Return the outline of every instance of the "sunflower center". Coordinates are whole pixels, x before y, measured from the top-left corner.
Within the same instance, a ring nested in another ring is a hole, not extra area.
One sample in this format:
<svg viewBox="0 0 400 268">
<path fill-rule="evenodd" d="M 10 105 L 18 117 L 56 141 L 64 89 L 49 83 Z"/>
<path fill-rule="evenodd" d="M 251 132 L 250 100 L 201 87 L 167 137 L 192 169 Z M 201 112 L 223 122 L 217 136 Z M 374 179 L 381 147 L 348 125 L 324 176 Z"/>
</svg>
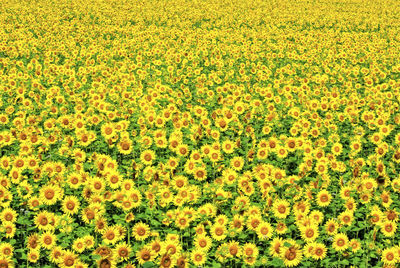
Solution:
<svg viewBox="0 0 400 268">
<path fill-rule="evenodd" d="M 68 256 L 64 261 L 65 266 L 69 267 L 73 265 L 75 261 L 74 260 L 73 258 Z"/>
<path fill-rule="evenodd" d="M 345 245 L 345 241 L 343 239 L 339 239 L 337 242 L 337 245 L 341 247 Z"/>
<path fill-rule="evenodd" d="M 119 251 L 119 255 L 122 257 L 126 257 L 128 255 L 128 251 L 125 249 L 120 249 Z"/>
<path fill-rule="evenodd" d="M 55 195 L 55 194 L 54 190 L 49 189 L 49 190 L 46 191 L 45 194 L 46 199 L 52 199 Z"/>
<path fill-rule="evenodd" d="M 146 232 L 144 228 L 139 228 L 137 231 L 137 233 L 141 236 L 145 235 Z"/>
<path fill-rule="evenodd" d="M 70 201 L 70 202 L 67 203 L 67 207 L 69 210 L 73 210 L 75 206 L 75 204 L 74 203 Z"/>
<path fill-rule="evenodd" d="M 310 229 L 306 232 L 306 236 L 309 238 L 313 237 L 314 233 L 315 232 L 311 229 Z"/>
</svg>

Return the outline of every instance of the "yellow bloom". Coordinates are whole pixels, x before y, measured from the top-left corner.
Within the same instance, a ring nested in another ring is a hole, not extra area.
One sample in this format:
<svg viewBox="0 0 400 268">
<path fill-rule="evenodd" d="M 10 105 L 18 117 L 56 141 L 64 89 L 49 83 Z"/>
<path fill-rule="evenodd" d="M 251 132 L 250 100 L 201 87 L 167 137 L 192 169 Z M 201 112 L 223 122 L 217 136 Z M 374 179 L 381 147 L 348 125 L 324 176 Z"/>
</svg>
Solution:
<svg viewBox="0 0 400 268">
<path fill-rule="evenodd" d="M 67 214 L 67 215 L 71 215 L 75 214 L 79 211 L 80 203 L 77 197 L 75 196 L 66 196 L 63 201 L 62 204 L 62 206 L 63 212 Z"/>
<path fill-rule="evenodd" d="M 326 190 L 324 190 L 326 189 L 322 190 L 318 193 L 316 198 L 317 200 L 317 204 L 322 207 L 325 207 L 329 205 L 331 201 L 332 197 L 330 193 Z"/>
<path fill-rule="evenodd" d="M 290 204 L 288 201 L 284 200 L 276 199 L 273 205 L 273 212 L 275 216 L 276 217 L 282 219 L 286 218 L 289 215 L 290 211 Z"/>
<path fill-rule="evenodd" d="M 147 224 L 140 222 L 134 225 L 132 229 L 132 233 L 135 239 L 139 241 L 143 241 L 144 240 L 148 237 L 149 237 L 150 233 L 150 228 Z"/>
<path fill-rule="evenodd" d="M 207 259 L 207 255 L 204 251 L 197 249 L 195 249 L 191 254 L 191 261 L 192 261 L 194 265 L 199 266 L 204 265 Z"/>
<path fill-rule="evenodd" d="M 337 251 L 343 251 L 348 248 L 349 245 L 349 241 L 347 235 L 343 233 L 339 233 L 335 235 L 334 238 L 332 245 L 333 248 Z"/>
</svg>

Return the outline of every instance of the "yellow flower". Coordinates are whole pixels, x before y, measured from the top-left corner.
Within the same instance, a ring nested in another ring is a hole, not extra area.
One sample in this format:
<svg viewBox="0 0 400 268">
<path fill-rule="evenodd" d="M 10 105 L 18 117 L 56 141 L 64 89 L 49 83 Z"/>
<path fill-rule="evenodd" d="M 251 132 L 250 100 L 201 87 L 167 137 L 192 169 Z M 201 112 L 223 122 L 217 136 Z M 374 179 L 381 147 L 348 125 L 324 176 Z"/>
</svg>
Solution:
<svg viewBox="0 0 400 268">
<path fill-rule="evenodd" d="M 239 171 L 243 168 L 244 162 L 243 158 L 239 156 L 235 156 L 237 157 L 233 157 L 230 162 L 231 167 L 236 171 Z"/>
<path fill-rule="evenodd" d="M 227 235 L 227 231 L 225 226 L 217 224 L 215 224 L 211 226 L 211 228 L 210 232 L 213 239 L 217 241 L 220 241 L 225 239 Z"/>
<path fill-rule="evenodd" d="M 347 235 L 343 233 L 337 233 L 334 237 L 333 244 L 332 242 L 332 247 L 337 251 L 343 251 L 348 248 L 349 244 L 349 241 Z"/>
<path fill-rule="evenodd" d="M 191 260 L 195 266 L 200 266 L 205 264 L 207 259 L 207 254 L 202 250 L 196 249 L 192 251 L 191 256 Z"/>
<path fill-rule="evenodd" d="M 273 205 L 273 212 L 276 218 L 283 219 L 285 218 L 289 215 L 290 211 L 290 204 L 288 201 L 284 200 L 276 199 Z"/>
<path fill-rule="evenodd" d="M 384 235 L 386 237 L 393 237 L 395 235 L 397 228 L 397 223 L 396 223 L 392 221 L 385 221 L 381 223 L 380 222 L 381 231 Z"/>
<path fill-rule="evenodd" d="M 335 156 L 339 156 L 342 152 L 342 148 L 343 148 L 342 144 L 337 142 L 338 143 L 334 143 L 332 146 L 331 151 Z"/>
<path fill-rule="evenodd" d="M 330 204 L 332 197 L 330 193 L 326 190 L 322 190 L 318 193 L 316 199 L 317 197 L 317 204 L 322 207 L 326 207 Z"/>
<path fill-rule="evenodd" d="M 137 261 L 138 259 L 139 265 L 143 265 L 144 263 L 153 261 L 155 258 L 155 254 L 151 249 L 151 248 L 146 246 L 141 249 L 142 250 L 137 251 L 136 256 Z"/>
<path fill-rule="evenodd" d="M 10 243 L 4 242 L 0 244 L 0 256 L 12 257 L 13 255 L 14 248 Z"/>
<path fill-rule="evenodd" d="M 151 165 L 155 159 L 155 153 L 151 150 L 146 150 L 141 153 L 141 158 L 140 156 L 142 163 L 144 163 L 146 165 Z"/>
<path fill-rule="evenodd" d="M 225 140 L 222 144 L 222 149 L 225 153 L 230 154 L 234 152 L 235 148 L 235 143 L 233 141 L 229 140 Z"/>
<path fill-rule="evenodd" d="M 75 214 L 79 211 L 80 203 L 77 197 L 75 196 L 66 196 L 63 201 L 62 204 L 62 206 L 63 212 L 67 214 L 67 215 L 71 215 Z"/>
<path fill-rule="evenodd" d="M 104 243 L 109 244 L 114 244 L 118 241 L 119 237 L 119 233 L 117 229 L 118 228 L 116 228 L 112 226 L 107 226 L 102 233 L 102 238 Z"/>
<path fill-rule="evenodd" d="M 82 253 L 86 248 L 85 239 L 83 238 L 78 238 L 73 242 L 72 247 L 73 250 L 78 253 Z"/>
<path fill-rule="evenodd" d="M 124 155 L 128 155 L 132 152 L 133 148 L 133 146 L 132 142 L 129 138 L 125 138 L 120 141 L 117 146 L 119 152 Z"/>
<path fill-rule="evenodd" d="M 10 208 L 4 208 L 0 215 L 1 221 L 4 222 L 13 223 L 17 220 L 17 216 L 18 216 L 17 212 Z"/>
<path fill-rule="evenodd" d="M 299 245 L 295 244 L 288 247 L 282 247 L 280 257 L 283 259 L 285 266 L 290 267 L 297 266 L 300 262 L 303 257 L 302 251 L 300 250 Z"/>
<path fill-rule="evenodd" d="M 44 248 L 49 250 L 55 246 L 56 244 L 57 237 L 52 232 L 46 231 L 40 236 L 40 240 L 39 241 L 41 246 Z"/>
<path fill-rule="evenodd" d="M 53 185 L 49 185 L 47 186 L 43 186 L 39 191 L 39 196 L 42 202 L 47 205 L 52 205 L 56 203 L 61 197 L 62 199 L 63 191 L 60 187 Z"/>
<path fill-rule="evenodd" d="M 132 229 L 132 233 L 135 239 L 139 241 L 143 241 L 144 240 L 148 237 L 149 237 L 150 233 L 150 228 L 147 224 L 140 222 L 134 225 Z"/>
<path fill-rule="evenodd" d="M 195 237 L 194 241 L 194 245 L 196 249 L 202 250 L 205 252 L 206 252 L 211 248 L 212 244 L 212 239 L 206 235 L 202 234 L 204 235 L 199 235 Z"/>
<path fill-rule="evenodd" d="M 313 249 L 311 258 L 318 260 L 321 260 L 325 258 L 326 257 L 327 249 L 325 245 L 321 243 L 315 242 L 313 244 L 312 242 Z"/>
<path fill-rule="evenodd" d="M 339 225 L 334 219 L 329 219 L 326 223 L 325 225 L 325 229 L 329 236 L 330 235 L 335 235 L 337 233 L 339 226 Z"/>
<path fill-rule="evenodd" d="M 132 251 L 132 249 L 129 245 L 124 242 L 120 242 L 122 243 L 117 244 L 114 249 L 113 252 L 114 257 L 120 262 L 120 261 L 124 261 L 128 260 Z"/>
<path fill-rule="evenodd" d="M 314 225 L 310 225 L 308 226 L 301 226 L 300 229 L 302 238 L 307 242 L 311 242 L 315 240 L 318 236 L 319 235 L 318 226 Z"/>
<path fill-rule="evenodd" d="M 260 240 L 264 240 L 269 239 L 272 237 L 273 233 L 273 229 L 271 225 L 267 222 L 262 221 L 259 225 L 258 225 L 256 229 L 257 235 Z"/>
<path fill-rule="evenodd" d="M 386 249 L 382 251 L 381 255 L 381 259 L 384 264 L 387 265 L 394 265 L 398 263 L 399 261 L 399 257 L 398 252 L 396 249 L 392 248 L 386 248 Z"/>
</svg>

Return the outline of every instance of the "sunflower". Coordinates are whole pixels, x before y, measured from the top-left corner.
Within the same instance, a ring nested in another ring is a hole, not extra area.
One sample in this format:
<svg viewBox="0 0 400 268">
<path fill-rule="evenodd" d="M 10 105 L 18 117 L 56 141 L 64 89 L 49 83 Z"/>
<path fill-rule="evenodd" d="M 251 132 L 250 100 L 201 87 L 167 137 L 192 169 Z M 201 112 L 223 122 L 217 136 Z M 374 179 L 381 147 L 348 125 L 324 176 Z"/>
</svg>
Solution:
<svg viewBox="0 0 400 268">
<path fill-rule="evenodd" d="M 201 163 L 202 161 L 202 152 L 201 154 L 200 150 L 192 150 L 190 155 L 190 159 L 197 163 Z"/>
<path fill-rule="evenodd" d="M 132 141 L 128 138 L 124 138 L 126 139 L 123 139 L 117 144 L 118 152 L 124 155 L 128 155 L 132 152 L 133 148 L 133 146 Z"/>
<path fill-rule="evenodd" d="M 397 230 L 397 224 L 395 222 L 391 221 L 385 221 L 381 223 L 380 222 L 381 231 L 384 235 L 386 237 L 393 237 L 395 234 Z"/>
<path fill-rule="evenodd" d="M 78 253 L 82 253 L 86 248 L 85 240 L 82 238 L 77 238 L 72 244 L 72 248 L 74 251 Z"/>
<path fill-rule="evenodd" d="M 17 212 L 10 208 L 4 208 L 0 215 L 0 218 L 2 222 L 6 222 L 13 223 L 17 220 L 17 216 L 18 216 Z"/>
<path fill-rule="evenodd" d="M 164 268 L 175 267 L 176 262 L 176 258 L 174 258 L 168 254 L 163 254 L 165 255 L 162 255 L 160 262 L 160 267 Z"/>
<path fill-rule="evenodd" d="M 286 138 L 285 145 L 285 150 L 286 148 L 289 152 L 293 152 L 297 150 L 296 145 L 297 145 L 296 138 L 290 137 L 287 140 Z"/>
<path fill-rule="evenodd" d="M 114 244 L 118 241 L 119 235 L 119 233 L 115 226 L 109 226 L 107 227 L 105 227 L 102 233 L 102 237 L 103 241 L 105 244 L 109 244 L 113 245 Z"/>
<path fill-rule="evenodd" d="M 123 178 L 121 174 L 116 170 L 111 170 L 107 173 L 106 177 L 106 181 L 108 186 L 113 189 L 117 189 L 121 184 L 123 180 Z"/>
<path fill-rule="evenodd" d="M 145 240 L 150 234 L 150 228 L 147 224 L 140 222 L 139 222 L 135 224 L 132 229 L 133 235 L 134 236 L 136 240 L 141 241 Z"/>
<path fill-rule="evenodd" d="M 232 154 L 234 152 L 235 148 L 235 143 L 233 141 L 229 140 L 225 140 L 222 144 L 222 150 L 227 154 Z"/>
<path fill-rule="evenodd" d="M 259 148 L 257 151 L 257 159 L 262 160 L 263 160 L 267 159 L 268 155 L 268 151 L 267 148 Z"/>
<path fill-rule="evenodd" d="M 74 172 L 67 176 L 67 180 L 68 186 L 72 188 L 73 189 L 78 189 L 82 184 L 82 175 L 80 173 Z"/>
<path fill-rule="evenodd" d="M 148 165 L 148 166 L 152 164 L 155 159 L 155 153 L 151 150 L 146 150 L 142 152 L 140 158 L 143 164 Z"/>
<path fill-rule="evenodd" d="M 177 149 L 176 153 L 180 156 L 184 157 L 188 156 L 189 152 L 189 148 L 188 145 L 184 144 L 180 144 L 177 148 Z"/>
<path fill-rule="evenodd" d="M 14 256 L 13 255 L 14 248 L 10 243 L 4 242 L 0 244 L 0 256 L 10 257 Z"/>
<path fill-rule="evenodd" d="M 113 259 L 109 258 L 102 258 L 97 261 L 97 267 L 102 268 L 100 267 L 115 268 L 117 267 L 115 261 Z"/>
<path fill-rule="evenodd" d="M 5 169 L 3 170 L 7 170 L 11 168 L 12 167 L 11 162 L 11 158 L 8 156 L 4 156 L 0 158 L 0 168 Z"/>
<path fill-rule="evenodd" d="M 210 153 L 209 154 L 209 158 L 212 163 L 216 163 L 222 159 L 222 157 L 221 153 L 219 149 L 216 149 L 212 148 Z"/>
<path fill-rule="evenodd" d="M 325 231 L 326 231 L 328 235 L 335 235 L 337 233 L 339 226 L 339 225 L 334 219 L 330 219 L 326 222 L 325 227 Z"/>
<path fill-rule="evenodd" d="M 87 235 L 82 237 L 84 241 L 86 249 L 90 249 L 94 247 L 95 243 L 94 239 L 96 239 L 91 235 Z"/>
<path fill-rule="evenodd" d="M 347 210 L 339 214 L 338 218 L 343 225 L 348 225 L 349 227 L 352 223 L 354 219 L 354 217 L 353 212 Z"/>
<path fill-rule="evenodd" d="M 317 204 L 322 207 L 325 207 L 329 205 L 331 201 L 332 197 L 330 193 L 326 190 L 324 190 L 326 189 L 322 190 L 318 193 L 316 199 L 317 197 Z"/>
<path fill-rule="evenodd" d="M 35 263 L 39 260 L 40 256 L 40 251 L 38 250 L 29 250 L 28 255 L 27 257 L 29 262 L 34 263 Z M 8 266 L 3 266 L 6 267 L 10 267 Z M 1 265 L 1 260 L 0 263 Z"/>
<path fill-rule="evenodd" d="M 78 260 L 78 256 L 76 254 L 69 250 L 63 250 L 62 255 L 60 259 L 60 260 L 59 264 L 61 268 L 75 267 L 73 266 L 76 265 L 76 264 Z"/>
<path fill-rule="evenodd" d="M 236 171 L 241 171 L 242 167 L 243 169 L 244 162 L 243 158 L 239 156 L 235 156 L 237 157 L 233 157 L 230 161 L 230 164 L 232 168 Z"/>
<path fill-rule="evenodd" d="M 303 251 L 304 257 L 308 258 L 312 257 L 313 252 L 314 248 L 314 244 L 313 246 L 314 243 L 308 243 L 304 246 Z"/>
<path fill-rule="evenodd" d="M 39 230 L 48 230 L 52 229 L 52 226 L 50 225 L 51 219 L 51 215 L 50 213 L 46 211 L 41 211 L 43 212 L 39 212 L 34 218 L 34 222 L 36 226 Z"/>
<path fill-rule="evenodd" d="M 288 153 L 288 151 L 285 146 L 277 145 L 275 152 L 276 152 L 278 157 L 281 159 L 283 159 L 287 157 Z"/>
<path fill-rule="evenodd" d="M 53 185 L 52 186 L 48 185 L 43 187 L 39 190 L 39 197 L 43 203 L 47 205 L 51 205 L 55 204 L 58 200 L 62 198 L 63 192 L 63 191 L 60 187 Z"/>
<path fill-rule="evenodd" d="M 353 253 L 354 251 L 354 253 L 361 249 L 361 244 L 359 240 L 357 239 L 352 239 L 351 241 L 350 239 L 349 245 Z"/>
<path fill-rule="evenodd" d="M 276 237 L 271 241 L 269 251 L 270 256 L 275 257 L 280 257 L 282 250 L 281 250 L 284 244 L 284 240 L 283 239 L 279 237 Z"/>
<path fill-rule="evenodd" d="M 309 216 L 312 222 L 313 222 L 318 225 L 318 224 L 322 223 L 324 218 L 324 214 L 320 211 L 318 210 L 314 210 L 310 212 Z"/>
<path fill-rule="evenodd" d="M 232 219 L 229 225 L 230 229 L 238 233 L 242 232 L 242 231 L 244 227 L 244 217 L 236 214 Z"/>
<path fill-rule="evenodd" d="M 200 266 L 205 264 L 207 259 L 207 255 L 204 251 L 197 249 L 196 249 L 192 251 L 191 256 L 191 260 L 194 265 L 199 266 Z"/>
<path fill-rule="evenodd" d="M 119 262 L 128 260 L 132 252 L 132 248 L 127 244 L 124 242 L 120 242 L 122 243 L 117 244 L 113 250 L 113 255 L 115 259 Z"/>
<path fill-rule="evenodd" d="M 77 197 L 72 195 L 73 196 L 66 196 L 62 202 L 62 209 L 65 214 L 69 215 L 73 215 L 77 213 L 79 211 L 80 203 Z"/>
<path fill-rule="evenodd" d="M 342 150 L 343 147 L 341 143 L 336 142 L 336 143 L 333 144 L 331 150 L 332 154 L 336 155 L 334 156 L 339 156 L 342 152 L 343 148 Z"/>
<path fill-rule="evenodd" d="M 259 250 L 255 244 L 251 243 L 247 243 L 242 246 L 242 255 L 245 259 L 251 257 L 257 258 L 259 254 Z"/>
<path fill-rule="evenodd" d="M 357 206 L 357 204 L 355 200 L 353 199 L 355 198 L 350 198 L 347 200 L 346 201 L 344 205 L 346 209 L 347 210 L 351 212 L 354 212 L 356 210 Z"/>
<path fill-rule="evenodd" d="M 273 206 L 273 212 L 275 216 L 276 217 L 280 219 L 284 219 L 289 215 L 290 211 L 290 204 L 289 202 L 285 200 L 278 199 L 274 201 Z"/>
<path fill-rule="evenodd" d="M 302 252 L 297 244 L 295 244 L 289 247 L 282 247 L 280 257 L 283 259 L 285 266 L 290 267 L 297 266 L 300 262 L 301 261 L 303 256 Z"/>
<path fill-rule="evenodd" d="M 183 230 L 189 227 L 190 223 L 190 222 L 187 216 L 183 215 L 181 215 L 176 217 L 175 224 L 179 229 Z"/>
<path fill-rule="evenodd" d="M 300 227 L 301 235 L 304 240 L 304 241 L 308 242 L 312 242 L 317 238 L 319 234 L 318 227 L 315 225 L 311 225 L 307 226 L 302 226 Z"/>
<path fill-rule="evenodd" d="M 247 220 L 246 225 L 250 230 L 255 231 L 257 230 L 257 228 L 262 221 L 262 218 L 260 214 L 256 214 L 258 215 L 250 215 Z"/>
<path fill-rule="evenodd" d="M 287 232 L 288 228 L 286 224 L 284 222 L 278 221 L 275 228 L 276 232 L 276 233 L 281 235 Z"/>
<path fill-rule="evenodd" d="M 225 239 L 227 235 L 227 231 L 225 225 L 215 224 L 211 226 L 210 232 L 213 239 L 217 241 L 220 241 Z"/>
<path fill-rule="evenodd" d="M 28 163 L 27 164 L 27 159 L 26 159 L 23 157 L 21 157 L 17 156 L 14 161 L 13 163 L 13 167 L 14 167 L 19 170 L 22 171 L 27 167 Z"/>
<path fill-rule="evenodd" d="M 34 249 L 40 249 L 39 238 L 40 238 L 38 234 L 34 233 L 35 234 L 31 234 L 27 239 L 27 245 L 26 245 L 28 249 L 36 250 Z"/>
<path fill-rule="evenodd" d="M 202 235 L 197 235 L 194 240 L 194 245 L 196 249 L 199 249 L 204 251 L 205 252 L 206 252 L 211 248 L 212 244 L 212 239 L 208 236 L 204 234 Z"/>
<path fill-rule="evenodd" d="M 327 249 L 325 245 L 326 244 L 315 242 L 313 244 L 312 242 L 313 249 L 311 257 L 316 260 L 321 260 L 325 258 L 327 253 Z"/>
<path fill-rule="evenodd" d="M 337 233 L 334 237 L 333 244 L 332 242 L 332 247 L 337 251 L 343 251 L 347 249 L 349 245 L 349 241 L 347 235 L 343 233 Z"/>
<path fill-rule="evenodd" d="M 264 222 L 264 221 L 257 225 L 256 231 L 257 235 L 260 240 L 266 240 L 271 238 L 273 234 L 273 229 L 271 225 L 267 222 Z"/>
<path fill-rule="evenodd" d="M 47 231 L 41 234 L 39 241 L 41 246 L 44 248 L 49 250 L 55 246 L 56 244 L 57 237 L 51 232 Z"/>
<path fill-rule="evenodd" d="M 399 261 L 398 251 L 393 248 L 387 248 L 383 250 L 381 254 L 381 261 L 386 265 L 394 265 L 398 263 Z"/>
</svg>

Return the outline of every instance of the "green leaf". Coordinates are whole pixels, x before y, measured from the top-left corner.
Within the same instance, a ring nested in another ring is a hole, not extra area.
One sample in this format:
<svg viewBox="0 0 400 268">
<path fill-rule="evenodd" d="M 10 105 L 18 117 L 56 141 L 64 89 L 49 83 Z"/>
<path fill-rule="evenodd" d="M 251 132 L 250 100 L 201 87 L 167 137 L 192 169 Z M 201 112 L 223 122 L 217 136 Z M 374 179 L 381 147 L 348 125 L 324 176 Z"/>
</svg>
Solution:
<svg viewBox="0 0 400 268">
<path fill-rule="evenodd" d="M 284 245 L 286 247 L 291 247 L 291 244 L 287 242 L 285 242 Z"/>
<path fill-rule="evenodd" d="M 145 268 L 155 267 L 157 266 L 153 263 L 155 262 L 145 262 L 142 267 Z"/>
</svg>

